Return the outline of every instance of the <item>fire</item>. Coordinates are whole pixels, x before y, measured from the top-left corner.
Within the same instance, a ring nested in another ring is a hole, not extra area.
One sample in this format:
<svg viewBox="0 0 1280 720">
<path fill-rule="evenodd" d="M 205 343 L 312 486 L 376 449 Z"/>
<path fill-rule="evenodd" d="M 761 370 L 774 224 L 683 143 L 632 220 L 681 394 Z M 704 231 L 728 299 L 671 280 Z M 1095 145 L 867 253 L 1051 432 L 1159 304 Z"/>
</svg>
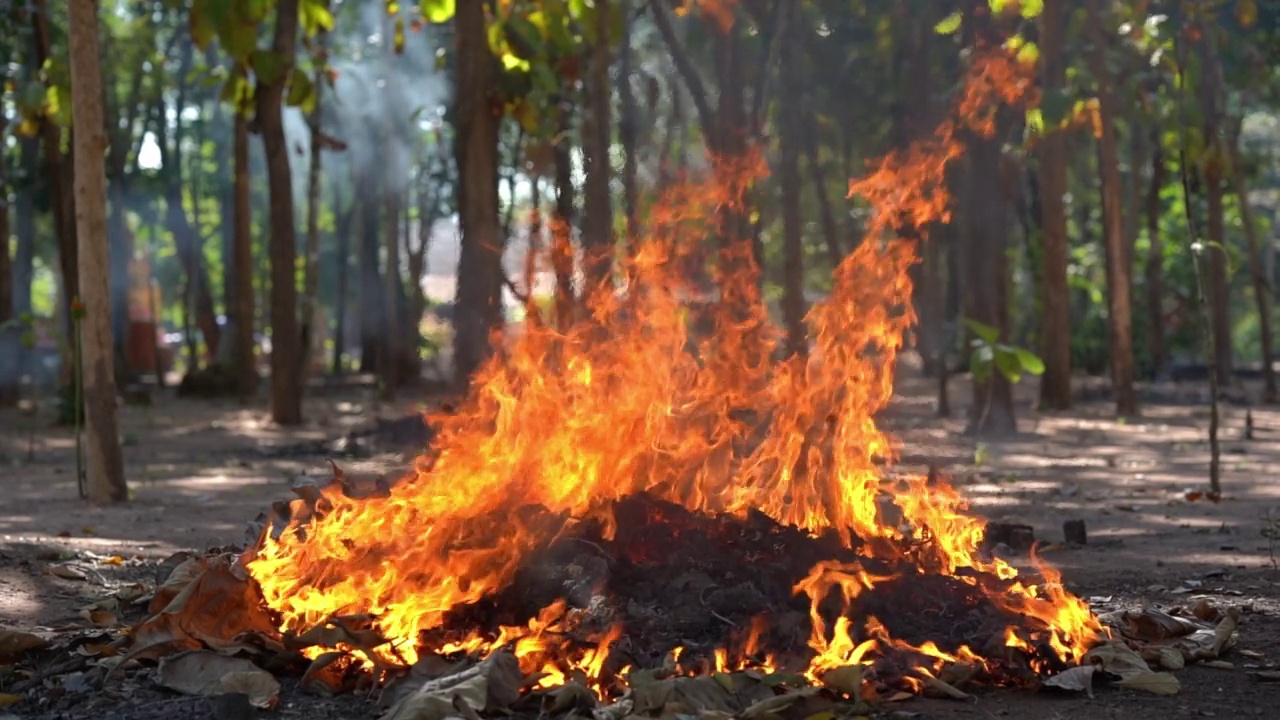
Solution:
<svg viewBox="0 0 1280 720">
<path fill-rule="evenodd" d="M 872 212 L 866 238 L 836 269 L 832 291 L 806 317 L 813 341 L 808 356 L 774 360 L 781 333 L 767 319 L 749 260 L 712 275 L 724 303 L 691 309 L 686 299 L 707 293 L 685 278 L 701 262 L 694 248 L 722 228 L 713 223 L 764 171 L 758 156 L 717 164 L 712 181 L 678 184 L 653 206 L 647 239 L 622 264 L 625 288 L 588 298 L 589 319 L 560 329 L 531 321 L 480 371 L 469 397 L 456 413 L 433 418 L 439 435 L 415 474 L 383 497 L 354 499 L 328 489 L 318 507 L 275 538 L 268 532 L 246 565 L 286 632 L 302 632 L 337 615 L 369 614 L 402 662 L 413 663 L 423 652 L 484 654 L 510 646 L 526 673 L 543 673 L 540 686 L 555 685 L 578 672 L 602 693 L 610 648 L 627 630 L 614 624 L 585 650 L 565 639 L 575 613 L 559 601 L 525 624 L 445 643 L 423 640 L 454 611 L 506 588 L 528 555 L 585 522 L 612 523 L 612 503 L 642 492 L 704 514 L 756 512 L 814 533 L 833 532 L 867 563 L 819 563 L 794 589 L 811 600 L 810 679 L 844 665 L 864 664 L 883 652 L 908 651 L 926 659 L 922 672 L 936 672 L 945 662 L 985 662 L 968 646 L 948 653 L 929 641 L 915 646 L 893 638 L 874 617 L 849 617 L 861 595 L 900 576 L 875 572 L 873 567 L 909 567 L 920 573 L 954 577 L 1029 621 L 1006 637 L 1009 647 L 1049 646 L 1061 660 L 1078 659 L 1101 630 L 1085 604 L 1062 589 L 1057 573 L 1042 565 L 1043 586 L 1022 585 L 1015 567 L 977 552 L 984 530 L 951 487 L 917 478 L 891 484 L 877 463 L 894 459 L 893 446 L 872 419 L 892 398 L 894 361 L 914 318 L 908 269 L 916 260 L 914 242 L 895 237 L 905 224 L 918 228 L 949 220 L 945 170 L 962 153 L 961 133 L 992 133 L 991 107 L 1023 102 L 1031 91 L 1024 69 L 1006 55 L 991 52 L 975 62 L 955 120 L 941 124 L 934 136 L 888 158 L 849 189 L 868 200 Z M 773 667 L 776 659 L 756 657 L 766 620 L 760 617 L 737 650 L 715 650 L 715 670 Z M 836 592 L 842 613 L 830 624 L 820 606 Z M 692 325 L 714 328 L 710 334 L 693 332 Z M 668 657 L 677 666 L 681 648 Z"/>
</svg>

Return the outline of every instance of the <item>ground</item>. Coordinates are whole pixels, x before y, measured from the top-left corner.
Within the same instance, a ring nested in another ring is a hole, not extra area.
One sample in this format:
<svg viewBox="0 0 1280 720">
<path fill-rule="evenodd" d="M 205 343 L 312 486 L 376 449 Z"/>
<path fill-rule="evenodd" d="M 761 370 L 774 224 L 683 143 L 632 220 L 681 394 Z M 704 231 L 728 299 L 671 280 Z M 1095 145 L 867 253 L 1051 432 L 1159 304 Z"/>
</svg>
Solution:
<svg viewBox="0 0 1280 720">
<path fill-rule="evenodd" d="M 1044 557 L 1063 570 L 1067 586 L 1105 610 L 1146 601 L 1161 606 L 1192 603 L 1200 597 L 1246 608 L 1239 646 L 1280 662 L 1280 572 L 1275 569 L 1262 517 L 1270 506 L 1280 506 L 1280 486 L 1269 473 L 1280 463 L 1280 409 L 1254 407 L 1252 439 L 1245 436 L 1245 408 L 1237 403 L 1224 407 L 1222 499 L 1188 501 L 1188 492 L 1205 491 L 1208 448 L 1204 433 L 1208 413 L 1203 388 L 1187 386 L 1147 388 L 1142 418 L 1119 423 L 1106 400 L 1083 400 L 1069 413 L 1041 413 L 1033 410 L 1034 381 L 1018 387 L 1019 435 L 1011 440 L 981 444 L 962 436 L 963 419 L 938 419 L 933 414 L 932 383 L 908 365 L 901 372 L 898 397 L 881 422 L 900 440 L 901 468 L 922 470 L 933 463 L 961 489 L 977 514 L 1029 523 L 1042 541 L 1061 544 L 1063 520 L 1085 519 L 1089 544 L 1073 549 L 1051 545 Z M 180 551 L 243 543 L 246 524 L 275 499 L 289 497 L 288 482 L 301 473 L 328 474 L 324 455 L 289 451 L 303 443 L 336 438 L 377 418 L 397 418 L 427 406 L 425 398 L 378 405 L 370 387 L 346 386 L 318 390 L 306 401 L 306 426 L 287 431 L 272 427 L 263 411 L 228 402 L 180 400 L 159 393 L 150 407 L 126 406 L 122 418 L 127 470 L 134 497 L 128 506 L 95 509 L 76 499 L 73 437 L 68 430 L 51 429 L 52 406 L 33 417 L 0 410 L 0 461 L 10 470 L 0 482 L 0 627 L 61 630 L 86 626 L 79 611 L 102 593 L 101 583 L 151 571 L 146 563 Z M 1154 718 L 1267 716 L 1280 691 L 1252 679 L 1241 665 L 1262 662 L 1234 656 L 1235 669 L 1192 667 L 1177 673 L 1184 691 L 1170 698 L 1109 689 L 1093 699 L 1000 691 L 971 702 L 911 700 L 889 709 L 926 718 Z M 91 572 L 86 580 L 49 575 L 48 568 L 84 552 L 125 558 L 126 566 Z M 411 450 L 342 461 L 348 475 L 378 476 L 408 467 L 415 453 Z M 285 717 L 373 717 L 374 710 L 357 702 L 281 708 Z M 138 707 L 130 718 L 200 711 L 191 700 L 159 695 L 151 707 Z M 956 381 L 951 394 L 958 416 L 963 414 L 968 388 Z M 1091 382 L 1080 381 L 1080 396 L 1104 397 Z"/>
</svg>

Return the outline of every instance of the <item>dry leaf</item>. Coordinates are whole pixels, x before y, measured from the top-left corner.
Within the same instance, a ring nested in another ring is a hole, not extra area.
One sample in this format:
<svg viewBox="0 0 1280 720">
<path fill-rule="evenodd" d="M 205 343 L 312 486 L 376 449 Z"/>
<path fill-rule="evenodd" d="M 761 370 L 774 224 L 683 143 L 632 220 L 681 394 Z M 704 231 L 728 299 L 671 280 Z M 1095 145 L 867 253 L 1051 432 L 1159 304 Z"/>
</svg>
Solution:
<svg viewBox="0 0 1280 720">
<path fill-rule="evenodd" d="M 72 565 L 63 564 L 61 565 L 54 565 L 47 568 L 45 573 L 63 579 L 84 581 L 88 579 L 88 575 L 82 570 Z"/>
<path fill-rule="evenodd" d="M 960 700 L 968 699 L 970 695 L 956 688 L 948 683 L 937 678 L 927 676 L 923 678 L 926 695 L 936 697 L 943 697 Z"/>
<path fill-rule="evenodd" d="M 1151 672 L 1149 665 L 1145 659 L 1122 642 L 1117 640 L 1113 640 L 1097 646 L 1085 654 L 1083 661 L 1091 663 L 1099 663 L 1104 671 L 1122 678 L 1126 678 Z"/>
<path fill-rule="evenodd" d="M 855 699 L 861 697 L 861 690 L 865 666 L 858 664 L 852 664 L 839 667 L 824 673 L 820 678 L 824 686 L 836 692 Z"/>
<path fill-rule="evenodd" d="M 273 709 L 278 702 L 279 698 L 280 686 L 277 680 L 269 673 L 255 666 L 252 670 L 234 671 L 224 674 L 221 679 L 219 687 L 220 694 L 242 694 L 247 696 L 250 704 L 254 707 L 265 709 Z"/>
<path fill-rule="evenodd" d="M 33 634 L 5 628 L 0 628 L 0 660 L 12 660 L 18 658 L 27 652 L 45 648 L 50 643 L 45 639 Z"/>
<path fill-rule="evenodd" d="M 1224 650 L 1234 646 L 1236 640 L 1235 636 L 1241 612 L 1238 607 L 1230 607 L 1221 622 L 1215 627 L 1214 632 L 1215 637 L 1212 649 L 1214 658 L 1220 656 Z"/>
<path fill-rule="evenodd" d="M 1089 664 L 1071 668 L 1049 678 L 1044 682 L 1044 686 L 1071 691 L 1085 691 L 1089 697 L 1093 698 L 1092 683 L 1097 666 Z"/>
<path fill-rule="evenodd" d="M 1263 670 L 1250 673 L 1251 676 L 1260 681 L 1267 682 L 1280 682 L 1280 671 L 1270 670 Z"/>
<path fill-rule="evenodd" d="M 186 588 L 203 573 L 206 567 L 205 562 L 199 558 L 191 558 L 182 562 L 173 569 L 165 580 L 157 588 L 148 607 L 148 612 L 154 615 L 161 612 Z"/>
<path fill-rule="evenodd" d="M 778 712 L 791 706 L 801 699 L 815 693 L 818 689 L 813 687 L 786 694 L 778 695 L 760 700 L 754 703 L 739 714 L 740 720 L 761 720 L 775 716 Z"/>
<path fill-rule="evenodd" d="M 1216 660 L 1203 663 L 1204 666 L 1217 669 L 1234 669 L 1234 664 L 1228 661 Z"/>
<path fill-rule="evenodd" d="M 119 624 L 119 617 L 114 613 L 106 610 L 88 609 L 80 611 L 80 617 L 88 621 L 97 627 L 102 628 L 114 627 Z"/>
<path fill-rule="evenodd" d="M 1172 674 L 1164 672 L 1149 672 L 1123 679 L 1115 683 L 1115 686 L 1130 689 L 1140 690 L 1159 695 L 1176 695 L 1180 690 L 1180 683 Z"/>
<path fill-rule="evenodd" d="M 4 693 L 0 693 L 0 708 L 7 707 L 17 704 L 25 700 L 24 696 L 15 694 Z"/>
<path fill-rule="evenodd" d="M 426 683 L 414 693 L 407 696 L 391 708 L 382 716 L 382 720 L 442 720 L 457 714 L 454 704 L 455 699 L 464 701 L 472 708 L 484 708 L 488 692 L 488 678 L 477 666 L 452 676 Z"/>
<path fill-rule="evenodd" d="M 1144 660 L 1157 666 L 1169 670 L 1177 670 L 1185 667 L 1185 659 L 1182 653 L 1177 647 L 1167 646 L 1150 646 L 1143 649 L 1141 654 Z"/>
<path fill-rule="evenodd" d="M 1124 613 L 1123 618 L 1125 624 L 1124 635 L 1140 640 L 1155 641 L 1186 636 L 1201 628 L 1200 624 L 1191 619 L 1178 617 L 1150 608 L 1145 608 L 1140 611 Z"/>
<path fill-rule="evenodd" d="M 161 661 L 158 671 L 158 681 L 161 686 L 186 694 L 204 696 L 239 693 L 248 695 L 252 705 L 261 708 L 271 708 L 277 703 L 280 686 L 274 677 L 247 660 L 227 657 L 206 651 L 192 651 L 166 658 Z"/>
</svg>

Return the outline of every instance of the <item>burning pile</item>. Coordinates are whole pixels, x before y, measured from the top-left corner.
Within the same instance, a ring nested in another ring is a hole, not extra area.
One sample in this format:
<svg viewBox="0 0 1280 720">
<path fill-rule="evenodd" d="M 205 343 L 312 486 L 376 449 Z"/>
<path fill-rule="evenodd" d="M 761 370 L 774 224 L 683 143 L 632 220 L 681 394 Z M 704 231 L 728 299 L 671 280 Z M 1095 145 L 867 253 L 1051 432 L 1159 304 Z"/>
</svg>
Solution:
<svg viewBox="0 0 1280 720">
<path fill-rule="evenodd" d="M 904 222 L 916 228 L 947 220 L 946 168 L 961 152 L 959 132 L 993 133 L 992 108 L 1022 102 L 1030 89 L 1021 66 L 998 51 L 975 61 L 957 117 L 850 188 L 872 205 L 867 237 L 836 270 L 832 291 L 806 317 L 814 341 L 807 356 L 776 360 L 777 333 L 767 320 L 749 263 L 721 262 L 716 278 L 721 300 L 710 312 L 707 336 L 692 335 L 681 269 L 690 266 L 690 239 L 724 231 L 706 220 L 732 211 L 759 171 L 760 163 L 716 164 L 714 181 L 674 188 L 652 208 L 650 236 L 626 262 L 624 290 L 589 297 L 590 317 L 562 332 L 533 321 L 481 371 L 469 398 L 457 412 L 438 419 L 438 438 L 412 478 L 377 496 L 352 498 L 334 486 L 310 503 L 299 501 L 251 553 L 245 565 L 286 635 L 300 635 L 340 618 L 360 617 L 380 640 L 376 648 L 338 644 L 366 666 L 411 665 L 428 657 L 513 651 L 523 673 L 542 673 L 541 686 L 557 684 L 576 671 L 608 695 L 629 671 L 667 664 L 688 673 L 749 667 L 797 671 L 814 680 L 835 669 L 866 664 L 900 688 L 917 688 L 949 662 L 968 662 L 1004 683 L 1025 670 L 1047 671 L 1081 657 L 1101 631 L 1085 604 L 1063 590 L 1054 571 L 1041 567 L 1043 582 L 1029 584 L 1008 563 L 979 554 L 983 530 L 951 488 L 918 477 L 889 481 L 879 465 L 895 452 L 872 418 L 891 399 L 894 359 L 913 320 L 908 269 L 915 259 L 915 243 L 895 237 Z"/>
</svg>

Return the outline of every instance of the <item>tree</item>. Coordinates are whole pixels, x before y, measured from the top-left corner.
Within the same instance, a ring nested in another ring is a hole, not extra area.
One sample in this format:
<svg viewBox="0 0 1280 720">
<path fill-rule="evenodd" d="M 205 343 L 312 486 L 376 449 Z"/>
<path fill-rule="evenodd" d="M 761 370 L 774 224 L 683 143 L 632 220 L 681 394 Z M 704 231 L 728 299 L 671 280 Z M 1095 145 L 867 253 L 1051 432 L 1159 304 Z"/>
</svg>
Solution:
<svg viewBox="0 0 1280 720">
<path fill-rule="evenodd" d="M 1039 330 L 1045 367 L 1040 386 L 1040 405 L 1046 409 L 1065 410 L 1071 406 L 1071 334 L 1070 297 L 1067 276 L 1069 245 L 1067 230 L 1067 155 L 1066 138 L 1061 128 L 1051 127 L 1040 141 L 1038 157 L 1043 253 L 1041 272 L 1042 322 Z M 1066 76 L 1065 59 L 1065 35 L 1066 9 L 1064 0 L 1047 0 L 1040 17 L 1040 34 L 1042 91 L 1047 97 L 1063 94 Z"/>
<path fill-rule="evenodd" d="M 496 60 L 489 46 L 485 12 L 494 4 L 489 0 L 458 3 L 455 17 L 456 67 L 454 106 L 455 128 L 455 154 L 459 177 L 458 188 L 461 246 L 454 320 L 454 366 L 456 383 L 464 387 L 490 353 L 490 333 L 502 325 L 501 289 L 502 285 L 501 259 L 504 242 L 500 232 L 498 192 L 498 131 L 502 108 L 496 85 Z"/>
<path fill-rule="evenodd" d="M 596 0 L 593 15 L 594 23 L 586 79 L 586 98 L 589 106 L 583 128 L 583 143 L 586 171 L 583 232 L 586 251 L 585 275 L 588 293 L 608 292 L 614 249 L 613 217 L 610 182 L 612 174 L 610 165 L 612 85 L 609 79 L 610 53 L 610 3 L 606 0 Z"/>
<path fill-rule="evenodd" d="M 254 261 L 252 243 L 251 192 L 249 172 L 249 135 L 246 108 L 236 107 L 233 122 L 233 205 L 232 250 L 228 283 L 230 299 L 228 311 L 231 367 L 237 393 L 242 398 L 252 397 L 256 392 L 259 380 L 255 357 L 254 329 L 255 303 L 253 288 Z"/>
<path fill-rule="evenodd" d="M 803 222 L 800 205 L 801 183 L 799 166 L 802 143 L 800 136 L 803 132 L 800 93 L 802 80 L 798 66 L 803 34 L 797 31 L 802 20 L 798 7 L 793 7 L 784 16 L 779 60 L 781 93 L 778 176 L 783 230 L 783 293 L 782 308 L 787 336 L 786 346 L 789 353 L 803 356 L 807 354 L 808 337 L 805 323 Z"/>
<path fill-rule="evenodd" d="M 296 231 L 290 165 L 282 118 L 284 93 L 294 67 L 298 25 L 298 0 L 277 0 L 275 29 L 271 49 L 278 67 L 264 74 L 259 70 L 256 98 L 256 116 L 266 157 L 270 192 L 269 221 L 271 355 L 271 414 L 274 421 L 282 425 L 296 425 L 302 422 L 302 376 L 299 371 L 302 339 L 298 319 L 296 273 Z"/>
<path fill-rule="evenodd" d="M 1109 314 L 1111 375 L 1117 413 L 1122 416 L 1132 416 L 1138 413 L 1137 396 L 1133 386 L 1134 379 L 1130 290 L 1130 263 L 1124 233 L 1121 180 L 1115 123 L 1117 116 L 1112 84 L 1113 79 L 1108 69 L 1106 54 L 1107 42 L 1099 0 L 1090 0 L 1088 11 L 1093 47 L 1089 55 L 1090 67 L 1097 87 L 1100 134 L 1097 144 L 1103 212 L 1103 239 L 1106 261 Z"/>
<path fill-rule="evenodd" d="M 74 133 L 74 184 L 79 262 L 80 306 L 84 314 L 79 325 L 87 441 L 87 495 L 92 502 L 120 502 L 128 499 L 116 413 L 117 403 L 111 334 L 108 242 L 106 224 L 107 202 L 104 159 L 107 148 L 98 44 L 97 0 L 71 0 L 69 30 L 73 112 L 77 126 Z"/>
</svg>

